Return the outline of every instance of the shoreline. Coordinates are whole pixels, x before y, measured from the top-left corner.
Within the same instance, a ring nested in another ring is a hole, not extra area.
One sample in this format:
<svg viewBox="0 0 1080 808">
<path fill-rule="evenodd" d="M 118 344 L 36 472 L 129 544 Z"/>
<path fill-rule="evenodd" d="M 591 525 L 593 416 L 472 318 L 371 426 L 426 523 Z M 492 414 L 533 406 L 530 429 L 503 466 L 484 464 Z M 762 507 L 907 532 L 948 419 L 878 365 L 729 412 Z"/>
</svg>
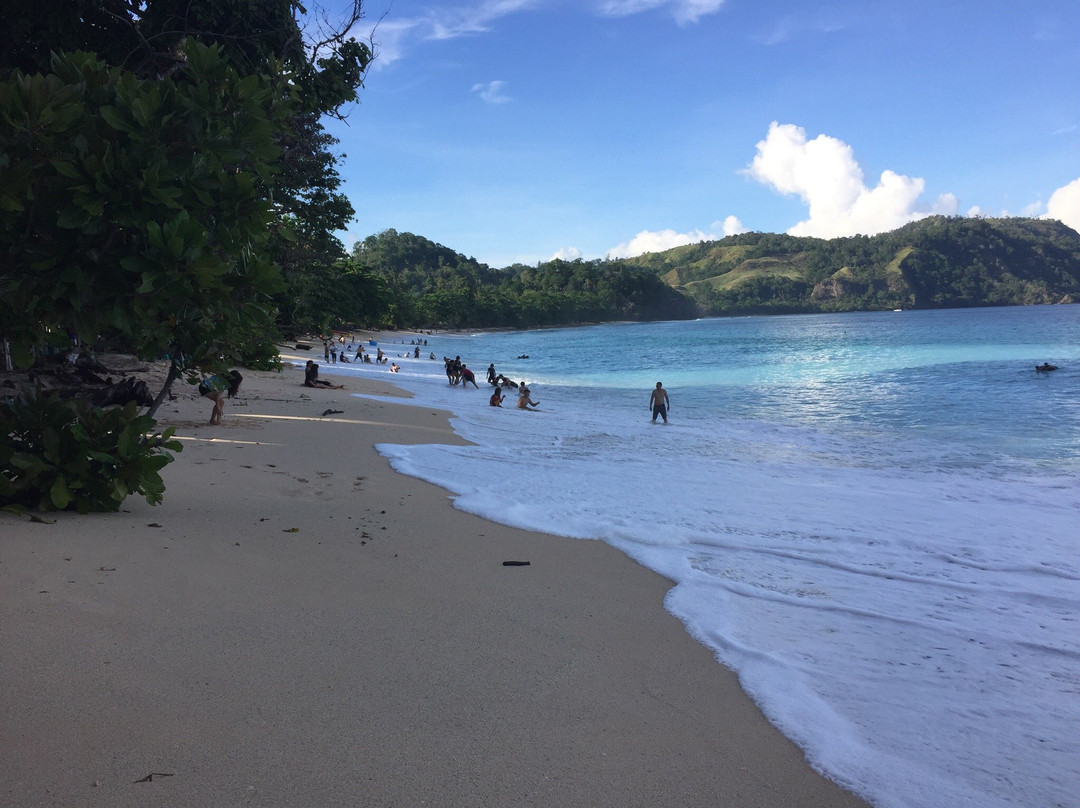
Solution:
<svg viewBox="0 0 1080 808">
<path fill-rule="evenodd" d="M 51 526 L 0 513 L 0 624 L 4 627 L 1 779 L 10 805 L 480 805 L 628 805 L 853 806 L 866 804 L 811 769 L 799 749 L 766 720 L 735 679 L 662 605 L 670 583 L 606 544 L 513 529 L 457 510 L 444 489 L 398 473 L 373 449 L 376 443 L 460 442 L 443 411 L 393 403 L 403 392 L 391 383 L 346 377 L 347 390 L 303 389 L 301 371 L 287 367 L 283 374 L 246 371 L 238 400 L 227 401 L 222 427 L 208 427 L 209 404 L 180 386 L 158 414 L 159 426 L 175 426 L 186 448 L 163 472 L 167 487 L 161 507 L 131 496 L 117 515 L 50 514 Z M 528 567 L 503 567 L 506 560 L 529 561 Z M 354 391 L 388 398 L 352 398 Z"/>
</svg>

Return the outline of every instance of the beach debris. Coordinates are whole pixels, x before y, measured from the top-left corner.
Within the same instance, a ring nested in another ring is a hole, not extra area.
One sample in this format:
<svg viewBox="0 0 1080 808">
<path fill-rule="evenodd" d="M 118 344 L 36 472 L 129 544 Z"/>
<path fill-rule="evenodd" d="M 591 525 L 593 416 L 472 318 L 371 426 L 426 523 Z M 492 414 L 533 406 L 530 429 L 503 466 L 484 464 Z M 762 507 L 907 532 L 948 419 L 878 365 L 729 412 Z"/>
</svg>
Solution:
<svg viewBox="0 0 1080 808">
<path fill-rule="evenodd" d="M 293 527 L 288 529 L 283 530 L 283 532 L 290 533 L 296 533 L 300 532 L 298 527 Z"/>
<path fill-rule="evenodd" d="M 29 521 L 33 523 L 48 524 L 55 524 L 57 520 L 42 517 L 35 514 L 29 514 Z"/>
<path fill-rule="evenodd" d="M 133 781 L 135 783 L 152 782 L 154 777 L 169 777 L 174 776 L 174 773 L 152 772 L 143 778 Z"/>
<path fill-rule="evenodd" d="M 519 566 L 529 566 L 531 562 L 527 561 L 503 561 L 502 564 L 504 567 Z"/>
<path fill-rule="evenodd" d="M 98 571 L 103 571 L 107 572 L 112 571 L 116 571 L 116 568 L 108 568 L 104 566 L 100 566 Z"/>
<path fill-rule="evenodd" d="M 343 414 L 344 411 L 332 409 L 326 409 L 322 414 L 323 417 L 334 414 Z"/>
<path fill-rule="evenodd" d="M 154 522 L 146 524 L 149 527 L 159 528 L 163 526 L 162 525 L 158 523 Z"/>
</svg>

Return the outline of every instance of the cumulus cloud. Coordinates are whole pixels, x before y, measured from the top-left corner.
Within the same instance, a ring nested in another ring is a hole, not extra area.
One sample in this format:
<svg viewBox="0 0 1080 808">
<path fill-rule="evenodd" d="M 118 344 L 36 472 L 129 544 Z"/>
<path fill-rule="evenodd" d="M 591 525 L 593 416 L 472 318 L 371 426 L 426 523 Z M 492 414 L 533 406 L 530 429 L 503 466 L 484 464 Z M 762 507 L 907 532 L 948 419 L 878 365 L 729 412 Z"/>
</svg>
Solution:
<svg viewBox="0 0 1080 808">
<path fill-rule="evenodd" d="M 576 247 L 570 246 L 557 251 L 549 260 L 555 261 L 553 260 L 573 261 L 582 257 L 581 251 Z"/>
<path fill-rule="evenodd" d="M 508 102 L 511 99 L 502 92 L 507 82 L 500 80 L 494 80 L 487 83 L 477 83 L 472 86 L 472 92 L 477 93 L 486 103 L 495 104 L 500 104 Z"/>
<path fill-rule="evenodd" d="M 610 249 L 606 255 L 610 258 L 628 258 L 652 252 L 661 252 L 679 246 L 715 239 L 717 237 L 699 230 L 688 233 L 679 233 L 670 229 L 659 231 L 641 231 L 630 241 Z"/>
<path fill-rule="evenodd" d="M 719 230 L 725 237 L 742 233 L 747 232 L 747 228 L 743 224 L 735 215 L 729 215 L 721 222 L 714 222 L 710 229 L 715 231 Z"/>
<path fill-rule="evenodd" d="M 1058 189 L 1052 194 L 1047 204 L 1047 211 L 1044 217 L 1058 220 L 1080 233 L 1080 178 L 1079 178 Z"/>
<path fill-rule="evenodd" d="M 956 214 L 959 208 L 959 200 L 953 193 L 942 193 L 931 206 L 931 214 L 951 216 Z"/>
<path fill-rule="evenodd" d="M 894 229 L 906 223 L 929 215 L 929 211 L 920 211 L 916 206 L 925 186 L 924 180 L 884 170 L 874 188 L 865 186 L 863 170 L 856 161 L 851 147 L 842 141 L 823 134 L 809 140 L 801 127 L 773 122 L 765 139 L 757 144 L 757 154 L 745 173 L 785 195 L 797 195 L 809 208 L 809 217 L 788 230 L 788 234 L 829 238 L 861 234 L 870 235 Z M 942 195 L 932 207 L 944 211 L 956 207 L 956 199 L 951 195 Z"/>
<path fill-rule="evenodd" d="M 679 24 L 695 23 L 703 16 L 717 12 L 724 4 L 725 0 L 603 0 L 599 6 L 601 13 L 610 16 L 627 16 L 655 9 L 668 7 Z"/>
</svg>

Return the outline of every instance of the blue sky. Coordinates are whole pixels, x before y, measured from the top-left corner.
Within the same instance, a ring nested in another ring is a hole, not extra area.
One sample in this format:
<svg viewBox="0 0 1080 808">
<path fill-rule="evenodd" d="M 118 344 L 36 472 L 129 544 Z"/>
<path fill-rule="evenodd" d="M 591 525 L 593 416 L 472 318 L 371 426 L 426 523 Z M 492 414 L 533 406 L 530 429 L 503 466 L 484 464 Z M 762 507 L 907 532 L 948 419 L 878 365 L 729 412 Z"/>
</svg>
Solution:
<svg viewBox="0 0 1080 808">
<path fill-rule="evenodd" d="M 1054 216 L 1080 231 L 1080 1 L 935 0 L 806 2 L 745 0 L 368 0 L 355 36 L 373 39 L 377 56 L 346 125 L 328 121 L 328 130 L 341 141 L 343 186 L 357 213 L 345 245 L 388 228 L 416 233 L 495 267 L 549 260 L 633 255 L 747 230 L 829 237 L 887 231 L 927 214 Z"/>
</svg>

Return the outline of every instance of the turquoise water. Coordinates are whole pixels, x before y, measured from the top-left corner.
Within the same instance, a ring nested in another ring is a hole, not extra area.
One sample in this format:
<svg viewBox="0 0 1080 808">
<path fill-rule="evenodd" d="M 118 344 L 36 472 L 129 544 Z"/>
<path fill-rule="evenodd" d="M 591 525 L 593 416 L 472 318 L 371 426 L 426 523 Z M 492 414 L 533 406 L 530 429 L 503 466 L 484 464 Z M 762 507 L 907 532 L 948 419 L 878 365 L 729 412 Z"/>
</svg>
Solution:
<svg viewBox="0 0 1080 808">
<path fill-rule="evenodd" d="M 1080 576 L 1080 306 L 1044 307 L 726 319 L 455 336 L 433 334 L 425 352 L 462 357 L 482 381 L 487 364 L 530 385 L 539 412 L 490 408 L 487 391 L 448 386 L 439 361 L 403 359 L 395 381 L 415 392 L 416 403 L 452 410 L 454 428 L 474 446 L 379 446 L 397 470 L 430 480 L 453 492 L 456 506 L 497 521 L 546 532 L 605 541 L 674 582 L 665 604 L 739 679 L 769 718 L 802 747 L 812 764 L 881 807 L 1074 805 L 1080 786 Z M 657 380 L 671 392 L 670 425 L 651 424 L 647 399 Z M 385 375 L 385 370 L 362 366 L 331 372 Z M 1033 369 L 1047 360 L 1060 370 L 1042 375 Z"/>
</svg>

